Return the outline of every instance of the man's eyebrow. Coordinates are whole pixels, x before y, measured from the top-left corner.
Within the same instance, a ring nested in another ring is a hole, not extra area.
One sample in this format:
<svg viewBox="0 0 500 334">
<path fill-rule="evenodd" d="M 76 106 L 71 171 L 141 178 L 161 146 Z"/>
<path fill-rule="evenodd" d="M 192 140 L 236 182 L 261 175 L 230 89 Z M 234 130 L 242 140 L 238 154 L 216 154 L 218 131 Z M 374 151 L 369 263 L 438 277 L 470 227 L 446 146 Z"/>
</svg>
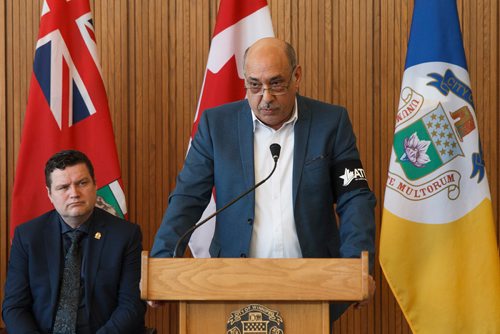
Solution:
<svg viewBox="0 0 500 334">
<path fill-rule="evenodd" d="M 84 181 L 90 181 L 93 179 L 89 176 L 85 176 L 75 181 L 75 183 L 80 183 Z"/>
<path fill-rule="evenodd" d="M 252 77 L 248 77 L 247 80 L 250 81 L 260 81 L 256 78 Z"/>
<path fill-rule="evenodd" d="M 281 75 L 278 75 L 273 77 L 268 81 L 286 80 L 284 79 L 286 78 Z"/>
<path fill-rule="evenodd" d="M 55 188 L 59 188 L 67 186 L 69 186 L 70 183 L 62 183 L 60 184 L 54 185 Z"/>
<path fill-rule="evenodd" d="M 56 186 L 56 187 L 59 186 L 59 187 L 62 186 L 67 186 L 73 183 L 75 184 L 79 183 L 83 181 L 87 181 L 91 179 L 90 177 L 86 176 L 84 177 L 83 177 L 79 179 L 72 182 L 62 183 Z"/>
<path fill-rule="evenodd" d="M 277 75 L 269 79 L 269 81 L 284 80 L 286 79 L 280 74 L 278 75 Z M 248 81 L 256 81 L 260 82 L 260 80 L 256 78 L 250 76 L 250 77 L 247 78 Z"/>
</svg>

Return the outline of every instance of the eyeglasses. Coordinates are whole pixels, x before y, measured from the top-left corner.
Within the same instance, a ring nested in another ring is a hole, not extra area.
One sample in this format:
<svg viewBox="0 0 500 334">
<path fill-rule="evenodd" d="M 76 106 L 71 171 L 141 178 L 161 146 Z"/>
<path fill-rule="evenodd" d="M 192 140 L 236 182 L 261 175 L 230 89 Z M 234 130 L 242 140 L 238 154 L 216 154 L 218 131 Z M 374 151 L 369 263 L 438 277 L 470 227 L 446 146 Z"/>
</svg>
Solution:
<svg viewBox="0 0 500 334">
<path fill-rule="evenodd" d="M 263 96 L 266 90 L 272 95 L 275 96 L 279 96 L 287 94 L 292 80 L 294 76 L 296 67 L 294 67 L 292 73 L 291 77 L 286 85 L 275 83 L 277 84 L 273 84 L 273 82 L 269 88 L 264 88 L 263 84 L 258 82 L 246 82 L 245 88 L 251 92 L 254 95 Z"/>
</svg>

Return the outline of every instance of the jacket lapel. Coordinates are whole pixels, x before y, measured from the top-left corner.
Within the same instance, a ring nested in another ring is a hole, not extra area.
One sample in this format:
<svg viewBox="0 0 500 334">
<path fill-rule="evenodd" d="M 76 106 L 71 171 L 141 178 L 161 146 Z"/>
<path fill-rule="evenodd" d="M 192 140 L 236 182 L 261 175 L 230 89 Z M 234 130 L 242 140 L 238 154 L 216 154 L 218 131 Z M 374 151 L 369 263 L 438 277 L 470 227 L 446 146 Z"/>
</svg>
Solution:
<svg viewBox="0 0 500 334">
<path fill-rule="evenodd" d="M 242 162 L 244 179 L 246 184 L 245 188 L 249 188 L 253 186 L 255 182 L 254 167 L 254 158 L 253 135 L 253 125 L 250 106 L 245 102 L 241 111 L 238 111 L 238 123 L 240 154 L 241 160 Z M 253 206 L 253 199 L 252 204 Z"/>
<path fill-rule="evenodd" d="M 57 305 L 57 300 L 58 296 L 61 266 L 62 261 L 61 256 L 61 232 L 59 218 L 55 210 L 49 216 L 46 223 L 46 228 L 44 229 L 45 251 L 45 256 L 47 260 L 48 270 L 50 282 L 51 296 L 51 301 L 50 305 Z"/>
<path fill-rule="evenodd" d="M 308 144 L 311 120 L 311 111 L 307 107 L 301 97 L 297 95 L 298 114 L 298 118 L 294 128 L 294 148 L 293 171 L 293 204 L 295 209 L 298 187 L 300 183 Z"/>
</svg>

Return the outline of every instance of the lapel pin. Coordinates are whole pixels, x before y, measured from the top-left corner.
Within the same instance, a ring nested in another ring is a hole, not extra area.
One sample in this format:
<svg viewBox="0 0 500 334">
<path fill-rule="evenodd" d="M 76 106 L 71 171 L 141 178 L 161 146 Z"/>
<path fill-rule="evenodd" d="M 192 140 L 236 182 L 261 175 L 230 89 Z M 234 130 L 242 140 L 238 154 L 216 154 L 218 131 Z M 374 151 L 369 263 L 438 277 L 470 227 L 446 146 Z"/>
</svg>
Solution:
<svg viewBox="0 0 500 334">
<path fill-rule="evenodd" d="M 94 236 L 95 239 L 99 240 L 101 237 L 101 233 L 100 232 L 96 232 Z"/>
</svg>

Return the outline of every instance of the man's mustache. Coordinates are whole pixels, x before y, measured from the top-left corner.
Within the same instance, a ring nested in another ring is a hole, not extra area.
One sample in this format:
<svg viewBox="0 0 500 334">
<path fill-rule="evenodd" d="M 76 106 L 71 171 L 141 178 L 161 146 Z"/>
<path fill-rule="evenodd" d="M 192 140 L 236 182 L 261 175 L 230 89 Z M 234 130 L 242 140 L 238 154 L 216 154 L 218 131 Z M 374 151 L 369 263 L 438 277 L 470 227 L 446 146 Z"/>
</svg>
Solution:
<svg viewBox="0 0 500 334">
<path fill-rule="evenodd" d="M 266 109 L 274 109 L 275 107 L 270 103 L 262 103 L 264 104 L 260 104 L 258 107 L 259 110 Z"/>
</svg>

